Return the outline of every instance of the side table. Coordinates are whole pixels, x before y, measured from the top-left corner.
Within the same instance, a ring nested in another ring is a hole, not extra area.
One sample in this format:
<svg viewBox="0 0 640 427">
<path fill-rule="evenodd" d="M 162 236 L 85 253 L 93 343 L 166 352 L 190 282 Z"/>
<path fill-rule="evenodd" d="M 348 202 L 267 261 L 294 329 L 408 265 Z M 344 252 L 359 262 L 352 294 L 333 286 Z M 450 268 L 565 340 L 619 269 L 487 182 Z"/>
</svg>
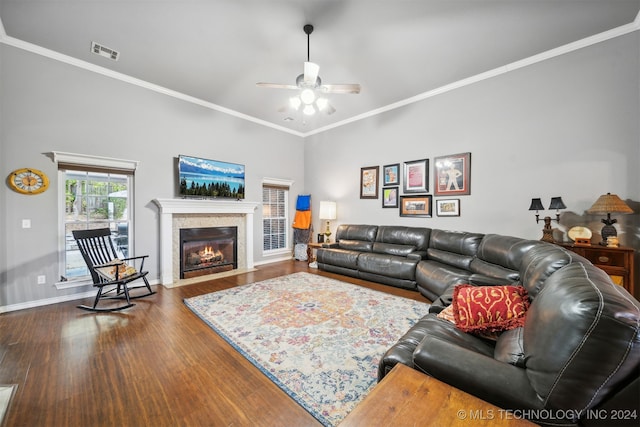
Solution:
<svg viewBox="0 0 640 427">
<path fill-rule="evenodd" d="M 322 247 L 322 243 L 308 243 L 307 252 L 307 257 L 308 265 L 315 261 L 316 259 L 314 255 L 314 249 L 317 249 Z"/>
<path fill-rule="evenodd" d="M 345 418 L 339 427 L 368 427 L 373 425 L 401 427 L 418 426 L 426 427 L 455 426 L 463 427 L 478 426 L 494 427 L 499 426 L 519 427 L 536 426 L 532 422 L 516 417 L 514 413 L 502 409 L 425 374 L 401 364 L 397 364 L 392 370 L 352 412 Z"/>
<path fill-rule="evenodd" d="M 624 287 L 632 296 L 639 298 L 635 295 L 634 278 L 634 249 L 626 247 L 611 247 L 596 245 L 579 246 L 571 243 L 556 243 L 559 245 L 586 258 L 597 267 L 603 270 L 611 277 L 613 282 Z"/>
</svg>

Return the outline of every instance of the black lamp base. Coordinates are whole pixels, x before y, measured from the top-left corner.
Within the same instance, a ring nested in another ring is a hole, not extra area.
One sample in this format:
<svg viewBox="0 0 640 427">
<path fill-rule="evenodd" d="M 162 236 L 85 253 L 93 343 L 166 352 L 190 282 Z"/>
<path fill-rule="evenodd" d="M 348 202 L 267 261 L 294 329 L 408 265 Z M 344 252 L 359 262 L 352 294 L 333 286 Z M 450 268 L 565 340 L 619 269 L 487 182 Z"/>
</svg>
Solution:
<svg viewBox="0 0 640 427">
<path fill-rule="evenodd" d="M 610 237 L 617 237 L 617 231 L 613 225 L 607 224 L 602 228 L 601 232 L 602 240 L 600 244 L 606 246 L 607 244 L 607 239 Z"/>
<path fill-rule="evenodd" d="M 550 243 L 555 243 L 555 241 L 553 237 L 553 229 L 551 225 L 551 217 L 545 217 L 544 220 L 544 228 L 542 229 L 543 233 L 543 237 L 539 240 L 544 241 Z"/>
<path fill-rule="evenodd" d="M 610 213 L 608 213 L 606 218 L 602 219 L 601 221 L 604 225 L 601 231 L 602 240 L 600 244 L 601 245 L 607 246 L 607 239 L 610 237 L 617 237 L 617 231 L 613 225 L 618 221 L 611 218 Z"/>
</svg>

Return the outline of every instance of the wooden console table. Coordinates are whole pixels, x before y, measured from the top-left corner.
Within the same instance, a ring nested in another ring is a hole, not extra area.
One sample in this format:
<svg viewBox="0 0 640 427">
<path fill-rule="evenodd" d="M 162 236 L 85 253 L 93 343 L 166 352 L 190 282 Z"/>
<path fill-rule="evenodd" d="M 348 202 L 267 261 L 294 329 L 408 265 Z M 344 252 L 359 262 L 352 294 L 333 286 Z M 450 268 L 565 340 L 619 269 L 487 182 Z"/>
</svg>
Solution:
<svg viewBox="0 0 640 427">
<path fill-rule="evenodd" d="M 401 427 L 406 426 L 465 426 L 496 426 L 523 427 L 536 425 L 526 420 L 517 418 L 513 413 L 499 408 L 425 374 L 401 364 L 397 364 L 392 370 L 372 391 L 344 420 L 339 427 L 368 427 L 373 425 Z"/>
<path fill-rule="evenodd" d="M 556 243 L 559 245 L 586 258 L 597 267 L 600 268 L 610 275 L 614 283 L 623 286 L 631 295 L 635 297 L 634 276 L 634 249 L 625 247 L 608 247 L 599 245 L 577 246 L 571 243 Z"/>
</svg>

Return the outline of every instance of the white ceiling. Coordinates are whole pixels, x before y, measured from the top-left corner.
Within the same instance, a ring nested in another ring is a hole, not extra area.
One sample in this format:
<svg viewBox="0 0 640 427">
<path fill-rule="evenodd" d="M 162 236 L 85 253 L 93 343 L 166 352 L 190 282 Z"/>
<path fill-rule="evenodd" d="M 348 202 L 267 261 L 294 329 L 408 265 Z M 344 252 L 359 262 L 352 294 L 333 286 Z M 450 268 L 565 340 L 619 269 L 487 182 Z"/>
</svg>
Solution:
<svg viewBox="0 0 640 427">
<path fill-rule="evenodd" d="M 376 112 L 454 83 L 607 31 L 638 30 L 639 0 L 250 0 L 0 0 L 1 42 L 54 57 L 78 59 L 69 62 L 92 69 L 107 68 L 117 76 L 129 76 L 172 91 L 179 97 L 193 97 L 193 101 L 300 135 L 314 133 Z M 308 22 L 316 27 L 310 39 L 310 59 L 320 65 L 320 75 L 324 83 L 359 83 L 363 88 L 359 95 L 329 95 L 330 101 L 337 111 L 329 116 L 319 115 L 303 120 L 303 116 L 277 111 L 287 104 L 291 91 L 256 87 L 258 81 L 293 84 L 307 57 L 307 38 L 302 29 Z M 92 40 L 119 51 L 121 55 L 117 62 L 92 54 L 89 49 Z"/>
</svg>

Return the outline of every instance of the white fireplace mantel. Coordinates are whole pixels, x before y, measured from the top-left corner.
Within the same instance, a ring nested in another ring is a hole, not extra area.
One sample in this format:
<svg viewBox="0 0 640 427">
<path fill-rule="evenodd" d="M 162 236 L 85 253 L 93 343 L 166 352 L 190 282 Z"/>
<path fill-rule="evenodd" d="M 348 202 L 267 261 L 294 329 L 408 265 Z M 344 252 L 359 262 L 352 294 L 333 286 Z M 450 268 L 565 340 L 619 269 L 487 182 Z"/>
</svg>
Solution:
<svg viewBox="0 0 640 427">
<path fill-rule="evenodd" d="M 255 211 L 260 204 L 255 202 L 228 200 L 205 200 L 183 199 L 167 199 L 159 198 L 152 201 L 159 207 L 160 215 L 160 263 L 161 269 L 160 273 L 162 284 L 167 287 L 171 287 L 173 283 L 173 214 L 199 214 L 220 215 L 239 214 L 245 216 L 245 232 L 246 258 L 247 268 L 253 268 L 253 216 Z"/>
</svg>

